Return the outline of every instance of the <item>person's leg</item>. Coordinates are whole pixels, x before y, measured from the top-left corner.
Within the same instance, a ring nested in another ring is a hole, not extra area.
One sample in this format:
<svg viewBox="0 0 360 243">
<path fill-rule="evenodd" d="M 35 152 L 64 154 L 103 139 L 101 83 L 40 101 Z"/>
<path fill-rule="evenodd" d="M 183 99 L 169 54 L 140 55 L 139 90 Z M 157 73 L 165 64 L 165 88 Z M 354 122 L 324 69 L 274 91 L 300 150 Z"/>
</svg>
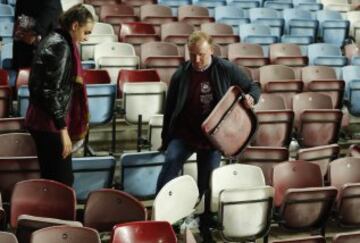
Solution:
<svg viewBox="0 0 360 243">
<path fill-rule="evenodd" d="M 202 235 L 204 242 L 213 242 L 211 237 L 211 233 L 210 228 L 214 226 L 214 223 L 211 216 L 210 207 L 210 181 L 211 174 L 213 170 L 220 166 L 221 155 L 219 151 L 213 150 L 201 150 L 197 152 L 198 183 L 200 197 L 205 194 L 205 204 L 204 213 L 200 215 L 200 225 L 199 229 Z"/>
<path fill-rule="evenodd" d="M 36 145 L 41 174 L 42 178 L 54 180 L 61 182 L 69 186 L 73 186 L 74 177 L 72 171 L 72 158 L 71 153 L 67 158 L 62 158 L 62 144 L 60 134 L 51 132 L 29 131 L 34 139 Z"/>
<path fill-rule="evenodd" d="M 161 171 L 158 178 L 156 192 L 158 193 L 164 185 L 172 179 L 178 176 L 179 171 L 181 170 L 184 163 L 191 155 L 193 152 L 186 144 L 183 140 L 178 139 L 175 139 L 171 140 L 165 153 L 165 163 L 164 163 Z"/>
</svg>

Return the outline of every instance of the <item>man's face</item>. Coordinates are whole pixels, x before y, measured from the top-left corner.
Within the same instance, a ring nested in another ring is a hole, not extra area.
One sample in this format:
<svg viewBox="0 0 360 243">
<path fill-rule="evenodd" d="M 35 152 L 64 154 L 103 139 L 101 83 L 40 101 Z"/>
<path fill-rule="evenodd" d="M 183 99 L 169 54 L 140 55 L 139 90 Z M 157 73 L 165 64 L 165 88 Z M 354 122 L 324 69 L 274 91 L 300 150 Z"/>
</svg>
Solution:
<svg viewBox="0 0 360 243">
<path fill-rule="evenodd" d="M 189 50 L 190 60 L 192 63 L 193 67 L 197 70 L 201 70 L 208 66 L 210 64 L 211 58 L 212 53 L 213 55 L 213 50 L 210 44 L 206 41 L 201 40 L 189 46 Z"/>
</svg>

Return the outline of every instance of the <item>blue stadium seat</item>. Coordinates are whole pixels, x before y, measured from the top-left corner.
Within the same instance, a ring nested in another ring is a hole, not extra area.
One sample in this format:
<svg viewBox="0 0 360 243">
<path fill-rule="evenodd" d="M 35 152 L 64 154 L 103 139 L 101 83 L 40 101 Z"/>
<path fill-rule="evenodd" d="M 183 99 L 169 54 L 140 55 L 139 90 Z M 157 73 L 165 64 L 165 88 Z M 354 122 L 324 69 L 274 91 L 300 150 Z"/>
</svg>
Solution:
<svg viewBox="0 0 360 243">
<path fill-rule="evenodd" d="M 14 9 L 11 5 L 7 4 L 0 4 L 0 16 L 10 16 L 14 17 L 15 13 Z"/>
<path fill-rule="evenodd" d="M 165 160 L 164 154 L 159 152 L 149 152 L 127 153 L 122 154 L 120 159 L 120 163 L 122 167 L 121 182 L 120 189 L 138 198 L 145 199 L 149 199 L 155 197 L 157 179 L 163 164 Z"/>
<path fill-rule="evenodd" d="M 340 12 L 328 10 L 322 10 L 317 12 L 317 19 L 319 22 L 319 36 L 322 38 L 323 42 L 328 43 L 334 44 L 340 47 L 342 46 L 345 40 L 348 36 L 349 28 L 350 24 L 348 20 L 343 20 L 341 15 Z"/>
<path fill-rule="evenodd" d="M 332 44 L 322 43 L 316 43 L 308 46 L 308 51 L 309 65 L 322 65 L 336 67 L 341 67 L 347 64 L 347 60 L 346 57 L 342 56 L 342 54 L 341 49 L 337 46 Z"/>
<path fill-rule="evenodd" d="M 13 33 L 14 23 L 12 21 L 8 21 L 4 20 L 0 15 L 0 35 L 3 39 L 3 44 L 10 43 L 13 41 Z"/>
<path fill-rule="evenodd" d="M 212 17 L 214 17 L 215 13 L 214 14 L 214 9 L 217 7 L 226 5 L 226 0 L 192 0 L 192 4 L 195 5 L 201 6 L 203 7 L 207 7 L 209 11 L 209 15 Z"/>
<path fill-rule="evenodd" d="M 283 17 L 279 17 L 279 13 L 276 10 L 268 8 L 253 8 L 249 10 L 249 16 L 252 23 L 257 24 L 266 25 L 270 27 L 271 29 L 271 34 L 280 38 L 283 33 L 284 23 Z"/>
<path fill-rule="evenodd" d="M 292 36 L 311 36 L 314 42 L 316 37 L 318 24 L 317 20 L 313 20 L 310 12 L 305 10 L 297 9 L 284 9 L 283 14 L 285 22 L 285 33 Z"/>
<path fill-rule="evenodd" d="M 10 42 L 3 45 L 0 52 L 0 60 L 1 60 L 0 64 L 0 68 L 7 69 L 11 69 L 12 65 L 13 49 L 13 43 Z"/>
<path fill-rule="evenodd" d="M 264 7 L 269 8 L 275 9 L 276 10 L 282 15 L 283 10 L 291 8 L 293 8 L 293 5 L 292 0 L 268 0 L 264 3 Z"/>
<path fill-rule="evenodd" d="M 264 54 L 267 58 L 269 52 L 267 47 L 271 44 L 278 42 L 278 40 L 277 36 L 275 36 L 271 35 L 271 31 L 269 26 L 264 25 L 252 24 L 242 24 L 244 25 L 240 25 L 240 31 L 239 31 L 241 42 L 250 43 L 254 43 L 259 44 L 262 46 Z"/>
<path fill-rule="evenodd" d="M 310 11 L 314 19 L 315 19 L 316 15 L 316 12 L 323 9 L 323 5 L 317 1 L 315 0 L 293 0 L 294 9 L 295 8 Z"/>
<path fill-rule="evenodd" d="M 29 99 L 30 95 L 28 86 L 23 85 L 18 88 L 17 95 L 18 98 L 17 109 L 18 116 L 23 117 L 25 117 L 29 103 Z"/>
<path fill-rule="evenodd" d="M 105 157 L 92 157 L 72 158 L 72 164 L 74 176 L 74 183 L 73 187 L 76 192 L 76 197 L 78 202 L 85 202 L 89 193 L 96 190 L 104 188 L 111 188 L 112 184 L 116 161 L 114 157 L 109 156 Z"/>
<path fill-rule="evenodd" d="M 14 25 L 14 8 L 11 6 L 7 4 L 0 4 L 0 35 L 3 39 L 3 43 L 7 43 L 12 42 L 12 38 Z"/>
<path fill-rule="evenodd" d="M 168 6 L 171 8 L 173 17 L 178 15 L 178 7 L 180 6 L 187 5 L 191 4 L 191 0 L 158 0 L 158 4 Z"/>
<path fill-rule="evenodd" d="M 249 17 L 248 14 L 249 9 L 254 8 L 258 8 L 263 6 L 263 0 L 227 0 L 227 5 L 233 7 L 237 7 L 243 9 L 245 12 L 245 16 L 248 17 Z"/>
<path fill-rule="evenodd" d="M 239 25 L 246 23 L 249 23 L 249 19 L 245 16 L 245 12 L 244 10 L 237 7 L 231 6 L 220 6 L 215 8 L 215 15 L 214 15 L 216 22 L 227 24 L 232 26 L 235 34 L 239 34 Z"/>
<path fill-rule="evenodd" d="M 346 66 L 342 68 L 342 77 L 345 82 L 345 89 L 344 98 L 347 102 L 344 103 L 347 105 L 348 109 L 351 114 L 356 116 L 360 116 L 360 66 Z"/>
<path fill-rule="evenodd" d="M 115 133 L 114 114 L 116 94 L 116 84 L 92 84 L 86 86 L 87 91 L 89 108 L 90 118 L 90 126 L 94 126 L 107 124 L 111 121 L 113 122 L 112 131 L 112 144 L 111 151 L 114 152 L 115 148 Z"/>
</svg>

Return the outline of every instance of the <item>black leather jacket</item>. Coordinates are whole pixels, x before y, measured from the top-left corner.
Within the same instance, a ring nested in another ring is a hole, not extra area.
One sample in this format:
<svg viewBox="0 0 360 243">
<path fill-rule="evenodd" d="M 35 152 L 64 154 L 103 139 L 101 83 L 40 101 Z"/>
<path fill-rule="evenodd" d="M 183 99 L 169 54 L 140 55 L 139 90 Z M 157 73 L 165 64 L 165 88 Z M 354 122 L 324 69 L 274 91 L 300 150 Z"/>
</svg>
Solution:
<svg viewBox="0 0 360 243">
<path fill-rule="evenodd" d="M 60 129 L 66 126 L 65 119 L 68 109 L 69 103 L 73 88 L 73 57 L 72 59 L 73 47 L 71 37 L 68 33 L 60 30 L 51 33 L 42 40 L 39 45 L 36 52 L 32 63 L 30 76 L 29 78 L 30 102 L 44 110 L 47 113 L 53 118 L 55 126 Z"/>
</svg>

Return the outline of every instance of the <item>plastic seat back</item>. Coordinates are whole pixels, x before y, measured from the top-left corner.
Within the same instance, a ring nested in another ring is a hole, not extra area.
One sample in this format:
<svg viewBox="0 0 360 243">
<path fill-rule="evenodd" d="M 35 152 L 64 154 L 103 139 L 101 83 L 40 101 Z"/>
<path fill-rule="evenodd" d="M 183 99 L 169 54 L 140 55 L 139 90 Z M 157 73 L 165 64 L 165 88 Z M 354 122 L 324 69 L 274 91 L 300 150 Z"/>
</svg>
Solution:
<svg viewBox="0 0 360 243">
<path fill-rule="evenodd" d="M 187 43 L 189 35 L 195 31 L 194 27 L 190 24 L 183 22 L 173 22 L 169 23 L 166 23 L 161 25 L 161 40 L 166 42 L 170 42 L 177 45 L 180 57 L 185 55 L 185 46 Z"/>
<path fill-rule="evenodd" d="M 278 146 L 282 147 L 283 146 L 287 147 L 291 140 L 291 136 L 294 120 L 294 112 L 288 109 L 286 110 L 269 110 L 257 111 L 256 113 L 258 120 L 258 124 L 259 124 L 257 132 L 253 140 L 252 145 L 257 146 Z"/>
<path fill-rule="evenodd" d="M 211 186 L 211 212 L 218 212 L 219 208 L 219 195 L 222 190 L 235 189 L 240 187 L 253 186 L 261 186 L 265 185 L 265 179 L 262 171 L 259 167 L 251 165 L 241 164 L 232 164 L 217 168 L 213 171 L 210 184 Z"/>
<path fill-rule="evenodd" d="M 135 15 L 134 9 L 130 6 L 126 4 L 103 4 L 105 5 L 101 5 L 99 17 L 100 17 L 101 22 L 109 23 L 110 24 L 114 27 L 115 33 L 119 33 L 119 28 L 120 24 L 130 22 L 134 22 L 138 21 L 139 17 Z"/>
<path fill-rule="evenodd" d="M 0 68 L 0 85 L 3 85 L 8 86 L 9 84 L 9 76 L 7 70 L 3 69 Z"/>
<path fill-rule="evenodd" d="M 1 85 L 0 88 L 0 118 L 4 118 L 9 117 L 12 106 L 11 88 L 9 86 Z"/>
<path fill-rule="evenodd" d="M 283 97 L 280 96 L 275 94 L 263 93 L 260 97 L 259 101 L 258 102 L 255 106 L 255 111 L 259 111 L 278 110 L 284 110 L 286 109 L 286 105 L 284 100 Z"/>
<path fill-rule="evenodd" d="M 272 242 L 274 243 L 326 243 L 326 240 L 321 236 L 307 236 L 303 237 L 297 237 L 294 239 L 282 240 L 278 240 Z"/>
<path fill-rule="evenodd" d="M 90 125 L 99 125 L 109 123 L 112 119 L 114 110 L 116 94 L 116 86 L 113 84 L 93 84 L 91 85 L 87 85 L 86 87 L 88 98 L 90 118 Z"/>
<path fill-rule="evenodd" d="M 199 193 L 198 188 L 196 183 L 192 177 L 188 175 L 184 175 L 175 178 L 170 181 L 164 185 L 157 195 L 153 203 L 153 214 L 152 219 L 157 221 L 161 221 L 163 220 L 167 221 L 171 224 L 173 224 L 179 220 L 184 218 L 188 216 L 194 212 L 195 208 L 197 202 L 199 197 Z"/>
<path fill-rule="evenodd" d="M 306 162 L 301 160 L 285 162 L 279 164 L 274 167 L 273 176 L 273 185 L 275 189 L 275 196 L 274 198 L 276 207 L 280 207 L 283 202 L 286 191 L 291 188 L 321 187 L 323 186 L 323 178 L 320 169 L 318 165 Z"/>
<path fill-rule="evenodd" d="M 321 65 L 339 67 L 346 65 L 347 61 L 347 60 L 343 55 L 342 57 L 341 49 L 337 46 L 333 44 L 323 43 L 316 43 L 308 46 L 308 52 L 309 64 L 312 65 Z"/>
<path fill-rule="evenodd" d="M 241 42 L 250 43 L 256 43 L 261 45 L 263 49 L 264 53 L 264 54 L 267 58 L 268 55 L 268 45 L 273 44 L 271 43 L 276 43 L 278 40 L 277 36 L 272 36 L 270 27 L 265 25 L 259 24 L 243 24 L 241 25 L 240 26 L 240 31 L 239 31 Z"/>
<path fill-rule="evenodd" d="M 270 45 L 269 54 L 271 64 L 277 64 L 297 67 L 299 66 L 303 66 L 307 65 L 307 58 L 302 55 L 300 47 L 298 45 L 290 43 L 277 43 L 279 44 L 274 44 Z"/>
<path fill-rule="evenodd" d="M 240 158 L 240 162 L 260 167 L 262 169 L 265 179 L 266 185 L 272 185 L 273 167 L 281 162 L 287 161 L 289 157 L 289 152 L 287 148 L 281 147 L 275 147 L 253 146 L 255 147 L 249 146 L 243 153 Z"/>
<path fill-rule="evenodd" d="M 14 234 L 9 232 L 1 231 L 0 234 L 0 241 L 4 243 L 18 243 L 18 241 L 15 235 Z"/>
<path fill-rule="evenodd" d="M 358 98 L 360 93 L 358 88 L 360 83 L 360 67 L 358 66 L 350 65 L 352 66 L 346 66 L 342 68 L 342 77 L 345 82 L 345 88 L 344 97 L 347 102 L 345 103 L 347 106 L 349 111 L 352 115 L 359 116 L 360 114 L 360 103 L 358 102 Z"/>
<path fill-rule="evenodd" d="M 148 42 L 150 43 L 145 43 L 141 45 L 141 64 L 143 68 L 153 68 L 157 70 L 160 77 L 162 81 L 168 84 L 170 81 L 173 74 L 177 69 L 180 64 L 185 60 L 180 54 L 178 49 L 176 45 L 172 43 L 166 42 Z"/>
<path fill-rule="evenodd" d="M 124 84 L 123 97 L 123 108 L 125 112 L 125 120 L 130 123 L 136 124 L 139 123 L 139 115 L 141 115 L 141 123 L 148 123 L 152 115 L 159 114 L 163 113 L 165 97 L 166 89 L 166 85 L 162 82 L 139 82 L 133 83 L 129 82 Z"/>
<path fill-rule="evenodd" d="M 227 24 L 231 26 L 232 26 L 233 30 L 235 34 L 239 34 L 239 25 L 245 23 L 249 23 L 249 19 L 245 16 L 245 11 L 242 9 L 235 6 L 231 6 L 227 5 L 228 6 L 221 6 L 215 7 L 214 15 L 215 17 L 216 22 L 221 23 Z"/>
<path fill-rule="evenodd" d="M 260 24 L 265 25 L 270 27 L 272 36 L 273 35 L 279 37 L 283 34 L 284 22 L 283 18 L 280 15 L 275 9 L 267 8 L 251 8 L 249 11 L 249 16 L 252 23 Z"/>
<path fill-rule="evenodd" d="M 288 109 L 292 107 L 292 102 L 293 96 L 297 93 L 302 92 L 303 84 L 301 80 L 296 79 L 295 74 L 292 68 L 282 65 L 270 65 L 259 68 L 260 76 L 260 82 L 262 89 L 267 93 L 274 93 L 284 98 L 286 106 Z"/>
<path fill-rule="evenodd" d="M 314 41 L 317 36 L 318 22 L 317 20 L 313 20 L 310 11 L 294 8 L 290 9 L 286 9 L 283 11 L 283 15 L 285 22 L 285 30 L 286 34 L 293 35 L 310 36 Z"/>
<path fill-rule="evenodd" d="M 149 126 L 148 139 L 150 143 L 150 150 L 156 150 L 159 148 L 160 148 L 162 142 L 161 135 L 163 124 L 163 115 L 154 115 L 150 118 L 149 122 Z"/>
<path fill-rule="evenodd" d="M 304 92 L 294 96 L 293 100 L 293 104 L 292 108 L 295 113 L 295 126 L 300 129 L 300 117 L 303 111 L 306 110 L 311 110 L 328 109 L 332 109 L 332 101 L 330 96 L 313 92 Z"/>
<path fill-rule="evenodd" d="M 113 157 L 109 156 L 103 157 L 95 156 L 97 157 L 92 157 L 72 158 L 72 165 L 74 177 L 74 182 L 73 187 L 76 193 L 76 198 L 79 203 L 84 203 L 86 200 L 90 192 L 104 188 L 112 188 L 113 179 L 115 168 L 116 161 Z"/>
<path fill-rule="evenodd" d="M 133 221 L 139 221 L 146 220 L 146 210 L 142 204 L 136 199 L 130 195 L 124 192 L 114 189 L 101 189 L 96 191 L 91 192 L 88 197 L 86 202 L 84 214 L 84 225 L 98 230 L 99 231 L 110 231 L 117 224 L 121 223 L 125 223 Z"/>
<path fill-rule="evenodd" d="M 107 71 L 106 70 L 94 69 L 87 69 L 83 71 L 83 79 L 85 84 L 109 84 L 111 81 L 110 77 Z"/>
<path fill-rule="evenodd" d="M 257 68 L 262 66 L 268 64 L 268 60 L 265 56 L 262 48 L 261 45 L 252 43 L 233 43 L 228 45 L 228 51 L 227 56 L 230 61 L 240 66 L 244 66 L 252 68 Z"/>
<path fill-rule="evenodd" d="M 117 77 L 118 77 L 118 73 L 122 68 L 131 69 L 136 69 L 139 64 L 139 60 L 136 55 L 134 47 L 130 43 L 108 42 L 104 42 L 106 43 L 97 44 L 94 49 L 94 58 L 97 68 L 103 68 L 108 71 L 111 78 L 111 83 L 116 83 Z"/>
<path fill-rule="evenodd" d="M 10 202 L 11 194 L 13 190 L 14 186 L 17 182 L 29 179 L 36 179 L 40 178 L 40 170 L 38 161 L 37 157 L 33 156 L 28 156 L 24 157 L 0 157 L 0 190 L 2 194 L 2 198 L 4 202 Z"/>
<path fill-rule="evenodd" d="M 75 215 L 76 199 L 75 192 L 72 188 L 58 182 L 44 179 L 34 179 L 30 180 L 22 181 L 16 184 L 13 191 L 11 199 L 11 219 L 10 223 L 12 227 L 16 228 L 18 216 L 25 214 L 29 214 L 35 216 L 48 217 L 69 220 L 75 220 Z"/>
<path fill-rule="evenodd" d="M 121 189 L 126 192 L 138 198 L 143 199 L 152 199 L 155 197 L 155 193 L 157 181 L 160 171 L 165 160 L 164 154 L 156 151 L 147 152 L 127 153 L 122 154 L 120 158 L 120 162 L 122 166 L 121 183 L 122 186 Z"/>
<path fill-rule="evenodd" d="M 324 177 L 327 175 L 328 169 L 330 162 L 339 157 L 340 152 L 340 148 L 339 145 L 335 144 L 330 144 L 332 145 L 327 145 L 319 146 L 308 148 L 303 148 L 299 150 L 298 151 L 297 155 L 297 159 L 300 160 L 308 161 L 315 164 L 319 165 L 321 172 L 322 176 Z"/>
<path fill-rule="evenodd" d="M 1 134 L 0 137 L 0 156 L 7 157 L 32 156 L 36 156 L 37 155 L 35 143 L 33 139 L 29 133 L 7 133 L 5 134 Z"/>
<path fill-rule="evenodd" d="M 336 45 L 340 47 L 342 46 L 346 38 L 348 38 L 349 24 L 350 26 L 349 21 L 343 19 L 340 13 L 341 12 L 329 10 L 320 10 L 322 11 L 317 11 L 316 16 L 316 17 L 319 22 L 319 35 L 324 39 L 322 40 L 326 43 L 331 43 Z"/>
<path fill-rule="evenodd" d="M 173 16 L 171 8 L 168 6 L 156 4 L 148 4 L 146 5 L 142 5 L 140 8 L 140 17 L 141 21 L 145 23 L 149 23 L 153 25 L 155 29 L 156 34 L 160 34 L 161 32 L 161 25 L 167 23 L 169 23 L 177 21 L 177 17 Z"/>
<path fill-rule="evenodd" d="M 164 221 L 148 221 L 144 222 L 135 222 L 124 224 L 120 224 L 115 226 L 113 230 L 112 239 L 111 243 L 121 243 L 144 242 L 157 242 L 176 243 L 177 241 L 175 233 L 169 223 Z"/>
<path fill-rule="evenodd" d="M 327 66 L 308 66 L 303 68 L 301 74 L 304 85 L 304 91 L 317 92 L 328 95 L 330 96 L 332 100 L 333 108 L 341 108 L 343 101 L 344 92 L 345 88 L 345 84 L 344 81 L 338 79 L 334 68 Z"/>
<path fill-rule="evenodd" d="M 258 186 L 257 187 L 253 187 L 225 190 L 220 193 L 219 202 L 220 200 L 219 220 L 222 227 L 221 234 L 222 238 L 228 241 L 232 241 L 255 240 L 266 235 L 269 229 L 272 215 L 272 210 L 274 190 L 271 186 Z"/>
<path fill-rule="evenodd" d="M 123 23 L 120 25 L 119 36 L 118 34 L 119 40 L 120 42 L 124 42 L 132 44 L 134 46 L 136 54 L 140 57 L 140 45 L 143 43 L 154 41 L 159 41 L 160 39 L 159 35 L 156 34 L 155 29 L 153 25 L 149 23 L 135 22 L 129 22 L 127 23 Z"/>
<path fill-rule="evenodd" d="M 150 69 L 132 70 L 128 70 L 122 69 L 119 73 L 117 84 L 118 97 L 122 97 L 123 94 L 124 84 L 128 82 L 156 82 L 160 81 L 160 77 L 156 70 L 154 69 Z"/>
<path fill-rule="evenodd" d="M 214 22 L 214 18 L 209 16 L 211 15 L 210 14 L 208 8 L 200 6 L 192 5 L 183 5 L 185 6 L 180 6 L 178 9 L 178 20 L 181 21 L 188 23 L 194 26 L 195 30 L 199 30 L 199 26 L 203 23 Z"/>
<path fill-rule="evenodd" d="M 360 239 L 360 232 L 356 231 L 358 232 L 341 233 L 336 234 L 333 238 L 333 243 L 355 243 L 359 241 Z"/>
<path fill-rule="evenodd" d="M 101 243 L 99 235 L 97 231 L 93 229 L 85 227 L 63 226 L 52 226 L 54 227 L 49 227 L 38 230 L 33 233 L 31 239 L 31 243 L 38 243 L 59 242 L 76 243 L 80 242 L 95 243 Z"/>
</svg>

